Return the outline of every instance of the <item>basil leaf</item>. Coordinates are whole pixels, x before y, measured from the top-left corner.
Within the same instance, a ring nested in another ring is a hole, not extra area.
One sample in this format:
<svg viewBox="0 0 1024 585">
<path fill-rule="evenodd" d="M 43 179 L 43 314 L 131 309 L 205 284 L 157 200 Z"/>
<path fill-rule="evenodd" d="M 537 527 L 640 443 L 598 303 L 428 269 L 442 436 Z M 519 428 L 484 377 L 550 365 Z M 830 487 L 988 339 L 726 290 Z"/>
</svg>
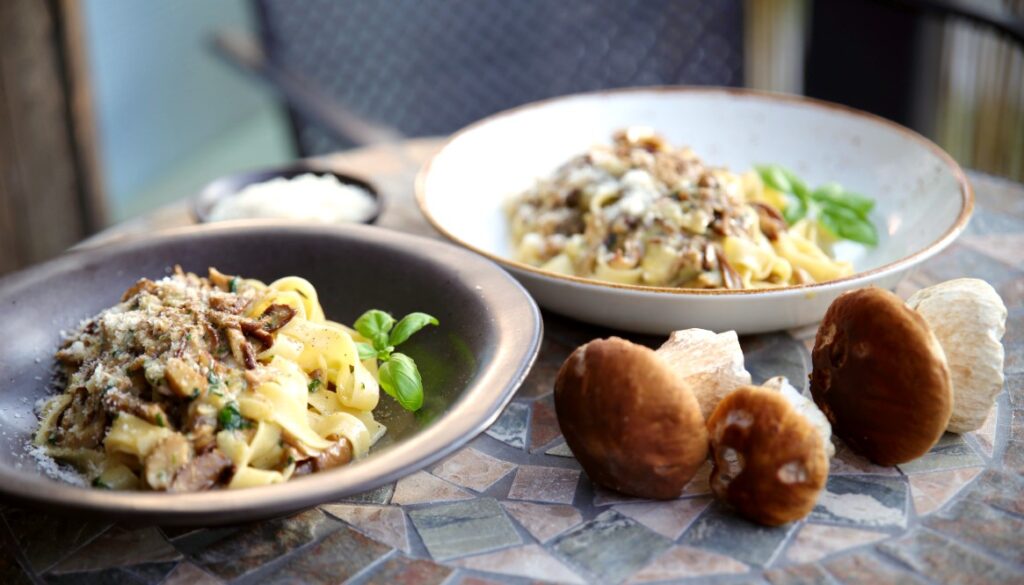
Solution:
<svg viewBox="0 0 1024 585">
<path fill-rule="evenodd" d="M 781 171 L 785 176 L 791 187 L 790 192 L 806 202 L 806 201 L 811 195 L 810 190 L 802 179 L 801 179 L 794 173 L 785 168 L 779 167 Z"/>
<path fill-rule="evenodd" d="M 363 342 L 357 342 L 356 345 L 358 353 L 358 356 L 361 361 L 364 360 L 377 357 L 378 353 L 370 344 Z"/>
<path fill-rule="evenodd" d="M 787 201 L 786 207 L 782 210 L 782 214 L 788 225 L 792 225 L 807 215 L 808 207 L 806 201 L 801 197 L 794 195 L 790 195 L 786 197 Z"/>
<path fill-rule="evenodd" d="M 871 221 L 863 217 L 853 210 L 840 205 L 829 205 L 823 207 L 818 217 L 819 222 L 828 230 L 838 237 L 872 246 L 877 245 L 878 241 L 877 231 Z"/>
<path fill-rule="evenodd" d="M 422 407 L 423 399 L 423 390 L 421 377 L 413 359 L 401 353 L 394 353 L 389 360 L 383 363 L 378 372 L 379 381 L 381 386 L 389 395 L 394 397 L 404 409 L 411 411 L 416 411 Z"/>
<path fill-rule="evenodd" d="M 761 165 L 755 167 L 765 184 L 778 191 L 785 193 L 792 193 L 793 189 L 786 172 L 783 168 L 777 165 Z"/>
<path fill-rule="evenodd" d="M 810 195 L 816 201 L 826 204 L 836 205 L 845 207 L 855 212 L 864 219 L 873 208 L 875 203 L 872 199 L 865 196 L 845 191 L 838 183 L 829 183 L 820 187 Z"/>
<path fill-rule="evenodd" d="M 407 315 L 400 320 L 391 332 L 389 342 L 391 345 L 396 346 L 404 342 L 412 335 L 426 326 L 431 325 L 437 326 L 439 322 L 435 317 L 421 312 L 414 312 Z"/>
<path fill-rule="evenodd" d="M 372 309 L 367 311 L 357 319 L 354 325 L 355 329 L 362 335 L 372 341 L 374 348 L 381 349 L 388 345 L 388 335 L 395 323 L 394 318 L 386 312 L 376 309 Z"/>
</svg>

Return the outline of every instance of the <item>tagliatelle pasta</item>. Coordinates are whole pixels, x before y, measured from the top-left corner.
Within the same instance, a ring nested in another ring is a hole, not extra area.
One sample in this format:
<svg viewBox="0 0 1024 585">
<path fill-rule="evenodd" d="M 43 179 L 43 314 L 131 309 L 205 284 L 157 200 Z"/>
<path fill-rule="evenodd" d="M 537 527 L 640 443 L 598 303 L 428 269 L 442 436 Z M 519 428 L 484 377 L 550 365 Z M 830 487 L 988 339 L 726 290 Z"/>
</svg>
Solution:
<svg viewBox="0 0 1024 585">
<path fill-rule="evenodd" d="M 834 238 L 809 218 L 788 225 L 782 214 L 787 198 L 764 183 L 754 170 L 740 174 L 706 166 L 689 148 L 673 148 L 647 128 L 630 128 L 615 134 L 612 146 L 598 145 L 560 167 L 555 173 L 509 201 L 507 209 L 517 260 L 550 271 L 622 284 L 671 287 L 744 289 L 776 287 L 833 280 L 854 273 L 851 263 L 832 259 L 827 252 Z"/>
<path fill-rule="evenodd" d="M 211 268 L 207 279 L 180 271 L 159 281 L 142 279 L 125 293 L 120 303 L 84 322 L 57 353 L 66 389 L 45 405 L 35 441 L 56 459 L 74 465 L 97 487 L 177 491 L 251 487 L 284 482 L 296 476 L 338 466 L 365 455 L 387 430 L 372 416 L 379 399 L 376 357 L 362 361 L 356 344 L 370 341 L 352 329 L 326 319 L 313 284 L 299 277 L 286 277 L 271 283 L 226 276 Z"/>
</svg>

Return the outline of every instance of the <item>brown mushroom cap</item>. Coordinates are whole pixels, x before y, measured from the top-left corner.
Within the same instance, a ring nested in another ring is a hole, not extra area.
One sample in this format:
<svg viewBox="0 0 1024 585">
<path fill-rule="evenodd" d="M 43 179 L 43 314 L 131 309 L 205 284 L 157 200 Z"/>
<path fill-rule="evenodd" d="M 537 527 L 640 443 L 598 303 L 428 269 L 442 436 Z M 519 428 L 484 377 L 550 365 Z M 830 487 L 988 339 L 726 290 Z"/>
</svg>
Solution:
<svg viewBox="0 0 1024 585">
<path fill-rule="evenodd" d="M 950 417 L 953 400 L 949 370 L 941 347 L 924 319 L 906 306 L 898 296 L 886 290 L 872 287 L 848 292 L 838 297 L 829 308 L 818 331 L 812 355 L 811 394 L 830 422 L 835 433 L 853 449 L 879 465 L 892 465 L 909 461 L 927 452 L 942 436 Z"/>
<path fill-rule="evenodd" d="M 676 498 L 706 458 L 707 434 L 698 403 L 690 390 L 679 378 L 651 349 L 615 337 L 593 341 L 577 349 L 563 364 L 556 379 L 554 394 L 556 411 L 561 430 L 572 452 L 593 481 L 608 488 L 627 494 L 645 498 L 664 499 Z"/>
<path fill-rule="evenodd" d="M 713 466 L 710 478 L 710 487 L 716 496 L 732 506 L 745 517 L 768 526 L 780 525 L 806 516 L 814 507 L 827 478 L 829 464 L 819 430 L 779 392 L 765 388 L 745 386 L 727 395 L 719 404 L 707 423 L 711 443 Z"/>
</svg>

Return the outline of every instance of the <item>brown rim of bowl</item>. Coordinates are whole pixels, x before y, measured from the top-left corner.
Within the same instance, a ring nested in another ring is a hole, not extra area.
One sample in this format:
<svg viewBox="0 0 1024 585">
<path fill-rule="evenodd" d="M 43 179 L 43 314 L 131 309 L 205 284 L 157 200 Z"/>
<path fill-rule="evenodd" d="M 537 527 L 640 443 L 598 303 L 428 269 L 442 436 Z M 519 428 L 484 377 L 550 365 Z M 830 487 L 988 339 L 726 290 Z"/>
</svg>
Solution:
<svg viewBox="0 0 1024 585">
<path fill-rule="evenodd" d="M 937 253 L 953 241 L 966 226 L 972 214 L 974 205 L 974 192 L 963 171 L 956 161 L 935 143 L 914 131 L 882 117 L 847 106 L 808 97 L 741 88 L 709 86 L 651 86 L 604 90 L 571 94 L 533 102 L 490 115 L 469 125 L 450 136 L 441 147 L 421 168 L 415 180 L 415 193 L 417 206 L 429 223 L 447 239 L 506 267 L 543 277 L 588 286 L 625 290 L 643 293 L 666 293 L 680 295 L 778 295 L 794 291 L 811 291 L 840 283 L 849 282 L 906 268 Z M 562 100 L 583 97 L 651 92 L 664 93 L 722 93 L 809 106 L 853 115 L 898 131 L 935 153 L 946 165 L 958 182 L 962 199 L 960 212 L 956 220 L 944 234 L 925 247 L 907 256 L 881 266 L 837 279 L 816 283 L 765 289 L 702 289 L 646 286 L 615 283 L 552 272 L 491 253 L 462 240 L 443 227 L 428 210 L 425 200 L 425 181 L 434 160 L 454 141 L 463 135 L 493 120 Z"/>
</svg>

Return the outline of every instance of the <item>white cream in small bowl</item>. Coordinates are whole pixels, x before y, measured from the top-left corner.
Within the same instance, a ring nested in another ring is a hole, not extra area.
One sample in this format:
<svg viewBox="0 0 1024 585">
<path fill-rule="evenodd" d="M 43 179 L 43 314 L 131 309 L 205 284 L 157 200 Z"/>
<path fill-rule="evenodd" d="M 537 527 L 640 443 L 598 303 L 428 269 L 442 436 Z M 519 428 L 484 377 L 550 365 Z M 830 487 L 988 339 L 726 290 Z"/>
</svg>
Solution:
<svg viewBox="0 0 1024 585">
<path fill-rule="evenodd" d="M 355 223 L 372 223 L 381 208 L 378 196 L 362 185 L 344 181 L 331 173 L 310 172 L 290 172 L 260 180 L 239 184 L 238 177 L 227 177 L 214 182 L 202 192 L 196 206 L 196 216 L 203 222 L 252 219 L 277 219 L 330 224 Z"/>
</svg>

